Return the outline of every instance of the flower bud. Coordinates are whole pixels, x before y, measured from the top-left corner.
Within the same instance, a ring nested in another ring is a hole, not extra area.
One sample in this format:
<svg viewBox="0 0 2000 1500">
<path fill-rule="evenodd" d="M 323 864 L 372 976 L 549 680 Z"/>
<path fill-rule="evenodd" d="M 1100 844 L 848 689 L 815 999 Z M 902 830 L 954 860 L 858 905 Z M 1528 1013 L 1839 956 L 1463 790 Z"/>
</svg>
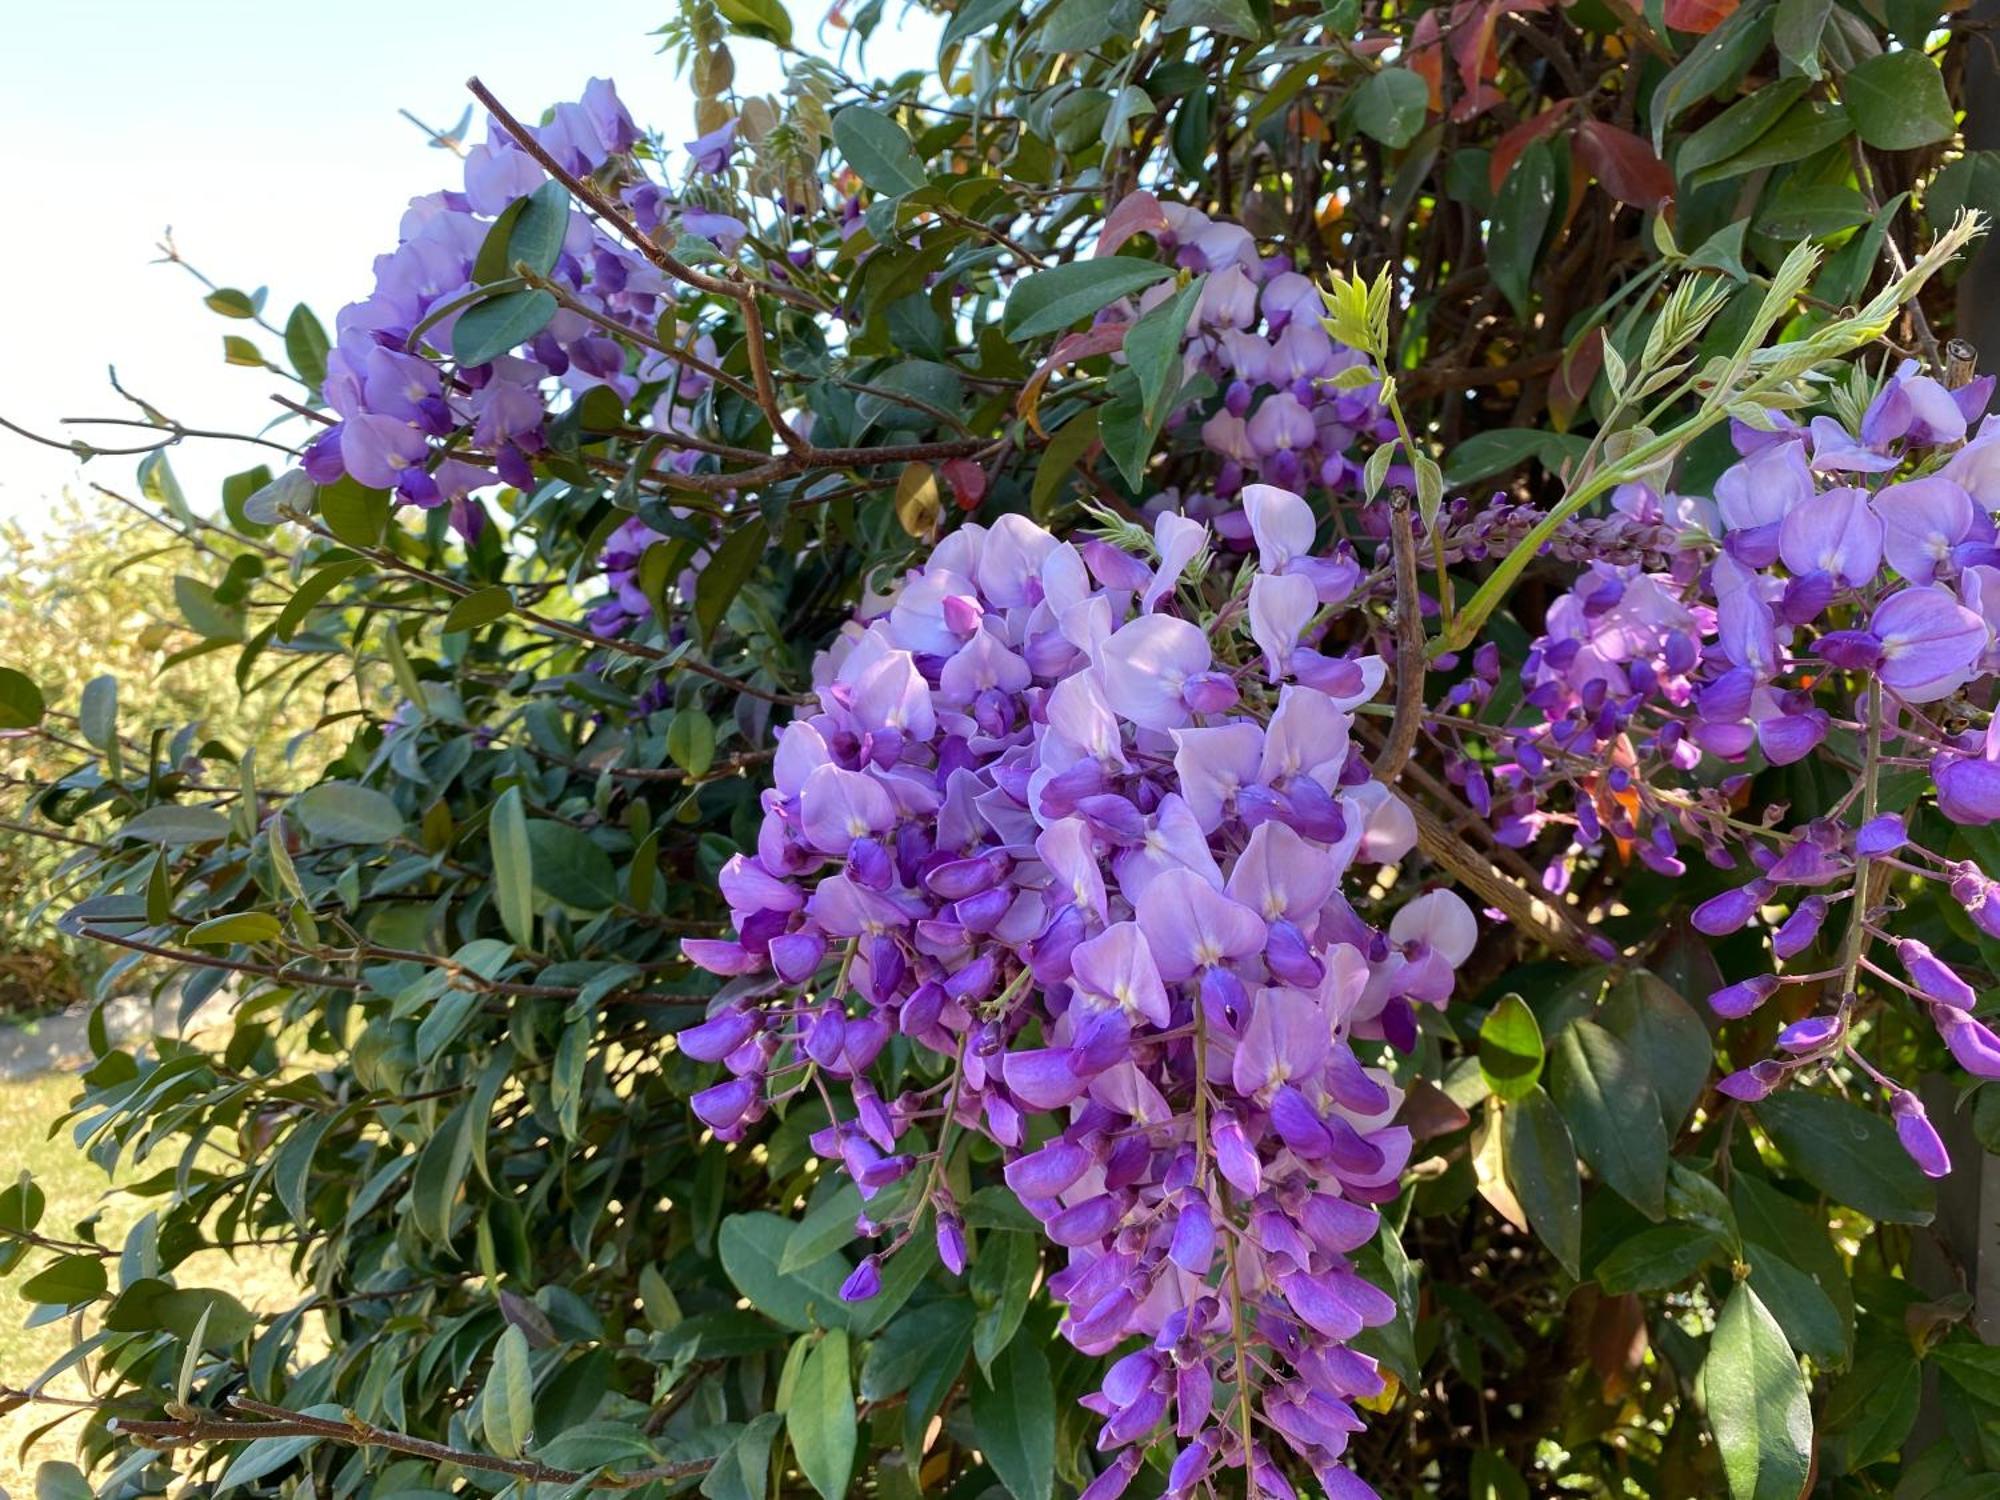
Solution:
<svg viewBox="0 0 2000 1500">
<path fill-rule="evenodd" d="M 1767 1001 L 1780 985 L 1775 976 L 1760 975 L 1751 979 L 1728 986 L 1713 993 L 1709 998 L 1709 1004 L 1716 1013 L 1726 1019 L 1739 1019 L 1750 1014 Z"/>
<path fill-rule="evenodd" d="M 1922 1104 L 1915 1094 L 1903 1090 L 1894 1097 L 1891 1108 L 1899 1140 L 1912 1159 L 1926 1175 L 1935 1178 L 1948 1175 L 1951 1169 L 1950 1158 L 1942 1140 L 1929 1120 Z"/>
<path fill-rule="evenodd" d="M 883 1286 L 878 1258 L 871 1254 L 863 1259 L 850 1275 L 845 1279 L 839 1291 L 842 1301 L 855 1302 L 870 1300 L 879 1294 Z"/>
</svg>

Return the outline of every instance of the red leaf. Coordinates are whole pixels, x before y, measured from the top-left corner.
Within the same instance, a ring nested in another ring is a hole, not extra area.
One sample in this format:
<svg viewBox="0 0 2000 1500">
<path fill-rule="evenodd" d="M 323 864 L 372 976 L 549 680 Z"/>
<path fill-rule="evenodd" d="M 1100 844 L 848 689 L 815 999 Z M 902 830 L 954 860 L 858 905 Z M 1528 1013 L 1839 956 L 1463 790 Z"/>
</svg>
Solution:
<svg viewBox="0 0 2000 1500">
<path fill-rule="evenodd" d="M 1565 430 L 1587 396 L 1603 365 L 1603 334 L 1601 328 L 1592 327 L 1566 351 L 1562 362 L 1551 378 L 1548 399 L 1552 415 L 1556 417 L 1560 429 Z"/>
<path fill-rule="evenodd" d="M 1108 214 L 1093 257 L 1102 258 L 1113 254 L 1132 237 L 1139 234 L 1158 235 L 1170 227 L 1158 201 L 1150 192 L 1140 190 L 1126 194 Z"/>
<path fill-rule="evenodd" d="M 1704 35 L 1714 30 L 1736 10 L 1740 0 L 1665 0 L 1664 21 L 1669 28 L 1683 32 Z"/>
<path fill-rule="evenodd" d="M 1016 413 L 1028 421 L 1038 435 L 1045 435 L 1039 421 L 1038 410 L 1043 389 L 1056 370 L 1072 363 L 1121 349 L 1129 325 L 1122 323 L 1104 323 L 1081 332 L 1069 334 L 1062 338 L 1032 374 L 1016 399 Z"/>
<path fill-rule="evenodd" d="M 1644 140 L 1629 132 L 1597 120 L 1586 120 L 1577 127 L 1576 148 L 1581 165 L 1618 201 L 1643 210 L 1654 210 L 1674 196 L 1674 181 L 1670 171 Z"/>
<path fill-rule="evenodd" d="M 1575 101 L 1563 100 L 1507 131 L 1496 143 L 1491 154 L 1489 166 L 1490 189 L 1497 193 L 1517 160 L 1529 145 L 1550 135 L 1567 116 Z"/>
<path fill-rule="evenodd" d="M 952 489 L 956 502 L 962 510 L 969 511 L 976 509 L 988 489 L 988 475 L 977 461 L 968 457 L 947 460 L 941 465 L 943 474 Z"/>
</svg>

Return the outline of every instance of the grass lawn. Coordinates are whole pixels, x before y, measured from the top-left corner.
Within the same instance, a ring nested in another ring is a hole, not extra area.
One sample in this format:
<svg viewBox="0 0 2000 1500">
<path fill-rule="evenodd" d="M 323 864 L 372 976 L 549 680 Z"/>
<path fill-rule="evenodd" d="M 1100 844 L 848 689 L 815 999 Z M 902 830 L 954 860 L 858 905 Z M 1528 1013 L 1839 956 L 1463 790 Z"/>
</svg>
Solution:
<svg viewBox="0 0 2000 1500">
<path fill-rule="evenodd" d="M 41 1229 L 65 1238 L 76 1222 L 101 1209 L 97 1239 L 115 1247 L 145 1208 L 137 1201 L 110 1191 L 100 1171 L 73 1147 L 66 1128 L 50 1140 L 50 1130 L 77 1090 L 72 1080 L 62 1074 L 0 1082 L 0 1139 L 10 1146 L 9 1159 L 0 1165 L 0 1178 L 10 1181 L 22 1170 L 30 1171 L 48 1198 Z M 180 1286 L 224 1286 L 254 1310 L 274 1310 L 290 1305 L 299 1294 L 283 1255 L 207 1253 L 185 1262 L 175 1273 Z M 58 1415 L 58 1408 L 32 1404 L 0 1418 L 0 1490 L 18 1500 L 31 1500 L 37 1466 L 50 1459 L 74 1459 L 72 1426 L 60 1427 L 23 1452 L 28 1435 Z M 21 1325 L 31 1306 L 18 1297 L 12 1282 L 0 1287 L 0 1384 L 24 1387 L 70 1345 L 70 1324 L 60 1323 L 27 1330 Z M 71 1397 L 85 1394 L 83 1382 L 71 1371 L 50 1392 Z"/>
</svg>

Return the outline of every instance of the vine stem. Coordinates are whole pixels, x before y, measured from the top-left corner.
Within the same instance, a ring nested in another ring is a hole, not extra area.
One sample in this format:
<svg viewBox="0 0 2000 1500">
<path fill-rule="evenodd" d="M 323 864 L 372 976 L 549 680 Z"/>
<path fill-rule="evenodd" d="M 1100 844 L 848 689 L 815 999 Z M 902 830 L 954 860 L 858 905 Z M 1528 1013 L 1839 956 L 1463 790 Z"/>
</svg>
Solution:
<svg viewBox="0 0 2000 1500">
<path fill-rule="evenodd" d="M 712 1459 L 664 1463 L 624 1474 L 569 1470 L 526 1458 L 515 1459 L 459 1448 L 377 1426 L 349 1413 L 341 1419 L 316 1417 L 239 1396 L 230 1405 L 251 1414 L 259 1420 L 231 1419 L 209 1410 L 180 1406 L 181 1414 L 165 1420 L 113 1417 L 113 1428 L 151 1447 L 168 1448 L 191 1443 L 236 1442 L 268 1438 L 314 1438 L 363 1447 L 378 1447 L 442 1463 L 507 1475 L 529 1482 L 625 1492 L 656 1482 L 706 1473 L 714 1464 Z M 47 1400 L 35 1392 L 8 1389 L 0 1394 L 10 1401 L 27 1402 Z M 96 1403 L 67 1402 L 63 1405 L 94 1407 Z"/>
<path fill-rule="evenodd" d="M 1857 855 L 1850 915 L 1838 995 L 1843 1006 L 1854 993 L 1858 972 L 1867 944 L 1866 914 L 1870 903 L 1870 888 L 1874 880 L 1876 862 L 1866 855 Z M 1862 818 L 1864 825 L 1876 816 L 1882 739 L 1882 688 L 1879 677 L 1870 676 L 1864 757 L 1861 786 Z"/>
</svg>

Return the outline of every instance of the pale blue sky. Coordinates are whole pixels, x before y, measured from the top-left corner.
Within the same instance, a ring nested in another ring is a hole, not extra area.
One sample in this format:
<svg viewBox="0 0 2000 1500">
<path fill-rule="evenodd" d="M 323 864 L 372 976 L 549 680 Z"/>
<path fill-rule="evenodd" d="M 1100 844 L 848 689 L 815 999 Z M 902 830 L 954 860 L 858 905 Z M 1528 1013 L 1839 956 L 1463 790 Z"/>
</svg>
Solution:
<svg viewBox="0 0 2000 1500">
<path fill-rule="evenodd" d="M 467 99 L 462 80 L 477 72 L 514 111 L 532 120 L 548 104 L 575 97 L 591 75 L 613 78 L 636 118 L 678 141 L 692 136 L 692 97 L 648 33 L 674 13 L 674 0 L 594 0 L 557 7 L 542 0 L 485 0 L 473 7 L 376 0 L 315 4 L 268 0 L 66 0 L 9 8 L 7 44 L 0 55 L 0 148 L 9 194 L 0 244 L 0 285 L 7 307 L 0 344 L 0 416 L 47 433 L 62 416 L 128 414 L 104 380 L 111 363 L 127 387 L 191 426 L 252 429 L 268 420 L 278 377 L 222 363 L 222 334 L 257 330 L 210 314 L 184 271 L 149 263 L 168 224 L 184 256 L 223 285 L 268 286 L 275 323 L 303 299 L 330 325 L 336 308 L 366 291 L 373 255 L 393 247 L 400 209 L 411 196 L 457 182 L 456 163 L 396 113 L 404 107 L 441 129 L 455 123 Z M 78 470 L 72 458 L 0 431 L 0 513 L 32 519 Z M 222 476 L 258 461 L 257 449 L 191 443 L 173 451 L 173 464 L 196 503 L 209 503 Z M 893 4 L 867 60 L 881 72 L 934 65 L 935 24 L 899 25 Z M 735 45 L 738 90 L 765 91 L 779 81 L 773 49 L 744 41 Z M 100 457 L 83 472 L 110 487 L 131 489 L 134 460 Z M 828 0 L 793 0 L 799 42 L 812 45 Z"/>
</svg>

